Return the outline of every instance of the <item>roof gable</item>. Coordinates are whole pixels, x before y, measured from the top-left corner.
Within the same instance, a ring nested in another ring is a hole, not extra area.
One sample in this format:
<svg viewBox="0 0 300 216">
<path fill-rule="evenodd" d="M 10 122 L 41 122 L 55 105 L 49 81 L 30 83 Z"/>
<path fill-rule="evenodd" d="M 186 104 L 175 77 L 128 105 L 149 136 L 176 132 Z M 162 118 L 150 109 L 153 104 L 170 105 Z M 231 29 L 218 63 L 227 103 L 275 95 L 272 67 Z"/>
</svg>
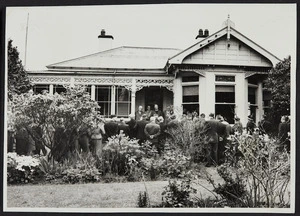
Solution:
<svg viewBox="0 0 300 216">
<path fill-rule="evenodd" d="M 206 53 L 206 55 L 209 55 L 209 51 L 206 51 L 208 46 L 209 48 L 213 43 L 215 47 L 217 42 L 225 38 L 225 42 L 227 40 L 229 42 L 234 44 L 241 43 L 247 46 L 244 47 L 248 47 L 249 53 L 249 61 L 253 63 L 246 63 L 246 61 L 236 62 L 237 65 L 253 66 L 254 62 L 256 62 L 257 66 L 268 66 L 267 62 L 271 62 L 273 64 L 270 66 L 274 66 L 281 60 L 275 56 L 251 40 L 233 28 L 229 26 L 223 28 L 217 32 L 202 40 L 196 43 L 190 47 L 182 51 L 169 59 L 169 64 L 181 64 L 194 53 L 198 52 L 198 57 L 201 52 Z M 220 61 L 213 58 L 209 61 L 211 65 L 212 64 L 223 64 L 225 63 Z M 230 60 L 231 66 L 235 62 Z M 198 64 L 202 64 L 199 61 Z M 205 64 L 208 62 L 202 62 Z M 259 56 L 261 57 L 259 61 Z"/>
<path fill-rule="evenodd" d="M 225 35 L 224 35 L 213 42 L 207 45 L 203 49 L 199 49 L 193 53 L 185 57 L 182 62 L 184 64 L 190 64 L 225 65 L 247 66 L 264 67 L 272 67 L 271 61 L 266 58 L 250 47 L 244 43 L 240 41 L 233 36 L 232 35 L 229 42 Z"/>
</svg>

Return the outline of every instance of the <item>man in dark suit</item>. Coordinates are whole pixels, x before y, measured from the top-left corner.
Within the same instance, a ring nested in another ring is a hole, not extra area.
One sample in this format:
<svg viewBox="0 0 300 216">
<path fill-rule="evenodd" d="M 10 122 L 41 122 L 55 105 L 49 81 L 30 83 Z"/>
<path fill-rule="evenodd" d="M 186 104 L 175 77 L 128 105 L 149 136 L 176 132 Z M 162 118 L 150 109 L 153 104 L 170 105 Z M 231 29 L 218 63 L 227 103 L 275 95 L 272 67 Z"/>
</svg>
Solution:
<svg viewBox="0 0 300 216">
<path fill-rule="evenodd" d="M 147 138 L 144 131 L 145 127 L 149 122 L 146 120 L 147 116 L 148 115 L 144 114 L 142 116 L 142 120 L 137 121 L 134 129 L 136 130 L 136 138 L 139 139 L 139 144 L 140 144 L 146 141 Z"/>
<path fill-rule="evenodd" d="M 131 114 L 129 116 L 129 121 L 125 123 L 129 126 L 129 137 L 132 139 L 136 137 L 136 125 L 137 121 L 135 119 L 135 115 Z"/>
<path fill-rule="evenodd" d="M 164 113 L 160 110 L 159 109 L 157 104 L 154 105 L 154 110 L 152 111 L 151 118 L 152 116 L 157 117 L 161 116 L 164 117 L 163 114 Z"/>
<path fill-rule="evenodd" d="M 226 125 L 216 120 L 209 120 L 204 123 L 206 131 L 207 155 L 206 154 L 207 160 L 207 166 L 211 166 L 213 162 L 217 165 L 222 161 L 224 160 L 224 153 L 225 149 L 226 139 L 229 135 L 229 131 Z"/>
<path fill-rule="evenodd" d="M 278 137 L 280 141 L 280 150 L 283 150 L 283 148 L 286 148 L 289 153 L 290 151 L 290 142 L 288 138 L 288 134 L 290 131 L 290 125 L 289 120 L 287 116 L 282 116 L 281 119 L 281 123 L 279 125 L 279 130 Z"/>
<path fill-rule="evenodd" d="M 271 121 L 270 123 L 267 119 L 266 121 L 266 115 L 263 115 L 262 118 L 262 120 L 258 122 L 258 126 L 259 128 L 260 134 L 264 135 L 265 134 L 270 134 L 271 130 L 272 130 L 272 126 Z"/>
<path fill-rule="evenodd" d="M 104 128 L 104 129 L 106 133 L 106 138 L 108 138 L 112 136 L 114 136 L 118 134 L 119 134 L 119 128 L 115 118 L 116 118 L 115 115 L 112 115 L 110 116 L 111 120 L 105 123 Z"/>
<path fill-rule="evenodd" d="M 150 123 L 148 123 L 145 127 L 144 131 L 147 138 L 152 144 L 152 146 L 156 146 L 157 150 L 159 151 L 160 149 L 158 145 L 158 138 L 161 132 L 160 127 L 155 121 L 156 121 L 156 119 L 153 115 L 150 119 Z"/>
<path fill-rule="evenodd" d="M 135 112 L 135 120 L 137 120 L 137 121 L 142 119 L 142 115 L 144 114 L 143 108 L 141 105 L 137 108 L 139 109 Z"/>
</svg>

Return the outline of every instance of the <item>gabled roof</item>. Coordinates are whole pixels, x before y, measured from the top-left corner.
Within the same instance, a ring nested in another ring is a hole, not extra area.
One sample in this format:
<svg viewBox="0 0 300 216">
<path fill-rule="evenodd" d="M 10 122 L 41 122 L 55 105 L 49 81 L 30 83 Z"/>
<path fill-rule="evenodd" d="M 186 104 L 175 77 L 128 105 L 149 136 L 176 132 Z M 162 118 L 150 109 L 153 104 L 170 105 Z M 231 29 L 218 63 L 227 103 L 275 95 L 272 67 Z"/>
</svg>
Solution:
<svg viewBox="0 0 300 216">
<path fill-rule="evenodd" d="M 170 58 L 168 63 L 171 64 L 181 64 L 185 57 L 197 51 L 202 49 L 225 35 L 227 35 L 227 37 L 233 36 L 250 47 L 271 61 L 274 67 L 281 60 L 277 57 L 254 42 L 230 26 L 225 26 L 224 28 L 204 39 L 198 42 L 184 50 L 176 54 Z"/>
<path fill-rule="evenodd" d="M 47 66 L 48 69 L 104 69 L 164 69 L 165 66 L 169 57 L 172 56 L 180 51 L 179 49 L 167 48 L 136 47 L 122 46 L 124 47 L 120 47 L 89 55 L 74 59 L 53 64 Z"/>
</svg>

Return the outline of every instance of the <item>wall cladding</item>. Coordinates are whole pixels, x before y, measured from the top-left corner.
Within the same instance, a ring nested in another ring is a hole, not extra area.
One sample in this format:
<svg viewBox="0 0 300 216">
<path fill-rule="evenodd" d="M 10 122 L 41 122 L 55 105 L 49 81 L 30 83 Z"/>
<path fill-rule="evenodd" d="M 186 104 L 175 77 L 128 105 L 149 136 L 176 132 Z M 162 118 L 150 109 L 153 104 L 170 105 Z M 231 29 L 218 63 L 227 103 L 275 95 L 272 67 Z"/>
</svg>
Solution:
<svg viewBox="0 0 300 216">
<path fill-rule="evenodd" d="M 241 42 L 232 36 L 228 42 L 225 36 L 208 45 L 188 56 L 183 60 L 183 63 L 188 64 L 205 64 L 228 65 L 234 65 L 253 66 L 272 67 L 271 62 L 266 58 L 245 44 Z"/>
</svg>

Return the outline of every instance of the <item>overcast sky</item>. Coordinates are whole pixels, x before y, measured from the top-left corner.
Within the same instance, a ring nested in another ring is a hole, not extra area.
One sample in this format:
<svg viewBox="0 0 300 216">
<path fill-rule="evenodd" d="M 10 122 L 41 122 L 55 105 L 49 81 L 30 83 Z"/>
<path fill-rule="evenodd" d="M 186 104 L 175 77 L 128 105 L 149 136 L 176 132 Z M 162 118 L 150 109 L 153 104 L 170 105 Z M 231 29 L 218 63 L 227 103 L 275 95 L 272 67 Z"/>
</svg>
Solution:
<svg viewBox="0 0 300 216">
<path fill-rule="evenodd" d="M 230 18 L 235 24 L 237 30 L 281 59 L 289 55 L 294 55 L 296 38 L 296 4 L 167 4 L 163 5 L 135 5 L 101 6 L 23 7 L 7 8 L 6 39 L 13 39 L 13 45 L 19 48 L 21 58 L 24 62 L 27 15 L 29 13 L 27 56 L 26 68 L 32 70 L 44 70 L 46 65 L 98 52 L 98 39 L 101 29 L 105 29 L 106 33 L 114 36 L 113 47 L 126 46 L 159 47 L 184 49 L 194 44 L 199 28 L 208 29 L 211 35 L 222 28 L 222 24 L 230 13 Z"/>
</svg>

